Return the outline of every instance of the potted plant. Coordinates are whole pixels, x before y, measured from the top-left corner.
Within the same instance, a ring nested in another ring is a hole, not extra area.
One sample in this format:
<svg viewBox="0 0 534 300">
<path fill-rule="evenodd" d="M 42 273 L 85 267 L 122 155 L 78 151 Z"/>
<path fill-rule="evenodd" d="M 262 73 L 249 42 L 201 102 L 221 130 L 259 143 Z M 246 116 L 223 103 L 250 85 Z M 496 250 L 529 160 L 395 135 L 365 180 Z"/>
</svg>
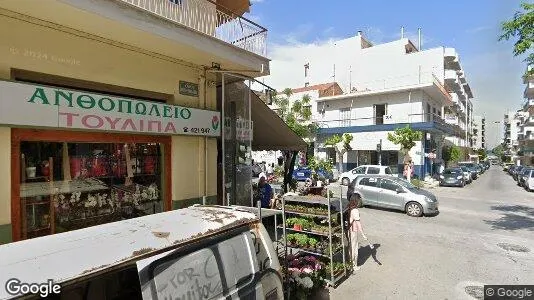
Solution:
<svg viewBox="0 0 534 300">
<path fill-rule="evenodd" d="M 313 238 L 309 238 L 308 241 L 307 240 L 309 246 L 311 250 L 316 251 L 316 247 L 318 242 L 317 239 Z"/>
<path fill-rule="evenodd" d="M 296 246 L 296 238 L 295 234 L 287 234 L 286 237 L 288 244 L 292 247 Z"/>
<path fill-rule="evenodd" d="M 307 235 L 303 234 L 297 234 L 296 238 L 298 246 L 301 248 L 305 248 L 307 247 L 307 243 L 308 239 Z"/>
</svg>

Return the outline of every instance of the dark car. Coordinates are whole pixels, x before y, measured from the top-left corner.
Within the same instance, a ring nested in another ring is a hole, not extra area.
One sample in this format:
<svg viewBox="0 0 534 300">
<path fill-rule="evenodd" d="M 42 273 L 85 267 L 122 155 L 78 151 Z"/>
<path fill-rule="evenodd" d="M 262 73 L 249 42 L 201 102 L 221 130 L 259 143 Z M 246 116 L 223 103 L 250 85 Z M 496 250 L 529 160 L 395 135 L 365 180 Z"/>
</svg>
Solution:
<svg viewBox="0 0 534 300">
<path fill-rule="evenodd" d="M 461 168 L 464 173 L 464 176 L 466 180 L 467 185 L 473 181 L 472 175 L 468 167 L 466 166 L 459 166 L 459 168 Z"/>
<path fill-rule="evenodd" d="M 477 168 L 475 163 L 469 162 L 462 162 L 457 164 L 460 166 L 464 166 L 468 168 L 471 174 L 471 178 L 474 180 L 478 179 L 479 175 L 479 173 L 478 168 Z"/>
<path fill-rule="evenodd" d="M 521 173 L 525 167 L 523 166 L 517 166 L 514 170 L 512 174 L 513 177 L 515 181 L 518 181 L 518 177 Z"/>
<path fill-rule="evenodd" d="M 310 167 L 308 166 L 301 166 L 299 167 L 298 167 L 294 170 L 292 175 L 295 180 L 300 181 L 304 181 L 312 177 L 312 171 Z M 329 181 L 333 181 L 333 172 L 329 172 L 321 169 L 319 169 L 317 173 L 318 177 L 328 179 Z"/>
<path fill-rule="evenodd" d="M 463 172 L 461 168 L 448 168 L 443 171 L 442 175 L 440 175 L 440 186 L 453 186 L 464 187 L 466 183 L 465 178 Z"/>
<path fill-rule="evenodd" d="M 512 175 L 514 171 L 517 166 L 515 165 L 510 165 L 507 170 L 508 174 L 511 175 Z"/>
</svg>

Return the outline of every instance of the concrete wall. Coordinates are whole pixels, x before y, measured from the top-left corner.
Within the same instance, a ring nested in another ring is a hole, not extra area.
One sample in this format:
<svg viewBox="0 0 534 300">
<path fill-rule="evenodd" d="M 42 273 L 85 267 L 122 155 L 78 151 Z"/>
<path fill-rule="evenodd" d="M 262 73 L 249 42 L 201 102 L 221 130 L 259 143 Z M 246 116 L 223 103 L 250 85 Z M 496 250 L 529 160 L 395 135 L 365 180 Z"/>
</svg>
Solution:
<svg viewBox="0 0 534 300">
<path fill-rule="evenodd" d="M 32 71 L 54 75 L 160 93 L 169 95 L 172 104 L 199 108 L 216 109 L 215 87 L 205 91 L 206 97 L 205 103 L 203 84 L 199 85 L 201 89 L 200 98 L 185 96 L 178 93 L 178 80 L 201 83 L 201 69 L 139 53 L 118 46 L 92 40 L 11 18 L 0 16 L 0 35 L 4 42 L 0 44 L 0 80 L 10 80 L 10 73 L 12 68 Z M 217 156 L 216 138 L 209 138 L 206 145 L 203 137 L 195 137 L 173 136 L 172 141 L 172 200 L 177 201 L 199 198 L 204 195 L 205 174 L 207 173 L 207 196 L 216 196 L 217 168 L 216 162 Z M 4 167 L 0 175 L 0 228 L 0 235 L 6 232 L 2 229 L 11 223 L 11 199 L 10 188 L 11 184 L 10 163 L 10 128 L 0 127 L 0 165 Z M 207 169 L 204 168 L 206 146 L 208 153 Z M 214 76 L 208 76 L 208 80 L 214 80 Z"/>
</svg>

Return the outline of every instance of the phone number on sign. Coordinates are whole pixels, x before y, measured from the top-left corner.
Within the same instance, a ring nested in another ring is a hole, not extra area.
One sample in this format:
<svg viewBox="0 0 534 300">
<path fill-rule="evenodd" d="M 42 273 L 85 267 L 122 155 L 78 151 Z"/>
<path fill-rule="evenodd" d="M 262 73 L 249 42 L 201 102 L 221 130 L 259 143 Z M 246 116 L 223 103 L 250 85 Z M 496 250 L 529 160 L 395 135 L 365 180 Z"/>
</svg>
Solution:
<svg viewBox="0 0 534 300">
<path fill-rule="evenodd" d="M 193 128 L 185 127 L 183 128 L 184 132 L 199 133 L 210 133 L 210 128 Z"/>
</svg>

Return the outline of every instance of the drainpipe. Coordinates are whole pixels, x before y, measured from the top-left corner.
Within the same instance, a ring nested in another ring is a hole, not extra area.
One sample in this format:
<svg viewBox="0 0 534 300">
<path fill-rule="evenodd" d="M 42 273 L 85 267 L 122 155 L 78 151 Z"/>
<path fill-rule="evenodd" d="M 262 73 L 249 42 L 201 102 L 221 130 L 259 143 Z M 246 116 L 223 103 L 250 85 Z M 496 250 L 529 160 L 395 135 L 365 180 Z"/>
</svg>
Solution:
<svg viewBox="0 0 534 300">
<path fill-rule="evenodd" d="M 204 175 L 204 183 L 203 190 L 200 191 L 200 193 L 203 197 L 204 200 L 207 195 L 208 174 L 207 165 L 208 151 L 207 144 L 208 140 L 207 136 L 203 137 L 204 143 L 203 141 L 204 159 L 203 165 Z M 199 73 L 199 86 L 203 87 L 201 108 L 206 109 L 207 107 L 208 80 L 206 79 L 207 73 L 207 69 L 205 68 Z M 201 139 L 199 139 L 199 144 L 202 144 Z"/>
</svg>

